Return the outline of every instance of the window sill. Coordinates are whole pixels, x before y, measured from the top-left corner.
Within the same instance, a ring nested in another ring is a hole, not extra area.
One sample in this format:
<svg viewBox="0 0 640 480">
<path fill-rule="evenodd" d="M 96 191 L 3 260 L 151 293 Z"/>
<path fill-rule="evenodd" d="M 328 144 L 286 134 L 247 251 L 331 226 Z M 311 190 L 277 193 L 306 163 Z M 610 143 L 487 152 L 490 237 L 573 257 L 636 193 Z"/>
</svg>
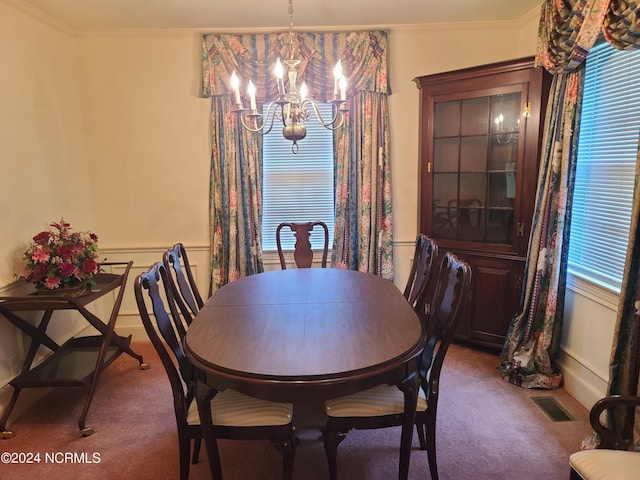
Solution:
<svg viewBox="0 0 640 480">
<path fill-rule="evenodd" d="M 574 292 L 584 296 L 612 310 L 617 311 L 620 293 L 619 289 L 603 284 L 594 279 L 569 271 L 567 277 L 567 288 Z"/>
</svg>

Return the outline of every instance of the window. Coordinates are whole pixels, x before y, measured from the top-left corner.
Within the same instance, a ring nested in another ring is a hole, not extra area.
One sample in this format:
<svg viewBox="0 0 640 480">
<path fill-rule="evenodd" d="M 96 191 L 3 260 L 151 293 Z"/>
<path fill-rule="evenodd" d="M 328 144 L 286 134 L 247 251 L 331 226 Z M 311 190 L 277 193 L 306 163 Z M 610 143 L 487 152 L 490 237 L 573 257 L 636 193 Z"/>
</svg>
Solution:
<svg viewBox="0 0 640 480">
<path fill-rule="evenodd" d="M 330 236 L 329 245 L 333 243 L 334 215 L 334 165 L 333 132 L 325 128 L 313 118 L 306 122 L 307 136 L 298 143 L 299 149 L 297 154 L 292 154 L 292 142 L 283 138 L 278 125 L 274 125 L 273 131 L 263 137 L 263 195 L 262 244 L 264 251 L 276 251 L 275 230 L 281 222 L 321 221 L 327 224 Z M 331 118 L 331 104 L 318 104 L 322 118 Z M 312 248 L 322 248 L 324 239 L 322 235 L 311 235 Z M 283 236 L 283 248 L 293 250 L 295 241 L 293 237 Z"/>
<path fill-rule="evenodd" d="M 605 42 L 594 47 L 587 56 L 582 112 L 578 144 L 578 153 L 572 215 L 568 265 L 572 273 L 582 276 L 599 284 L 619 291 L 623 274 L 627 249 L 634 184 L 634 178 L 640 128 L 640 51 L 618 51 Z"/>
</svg>

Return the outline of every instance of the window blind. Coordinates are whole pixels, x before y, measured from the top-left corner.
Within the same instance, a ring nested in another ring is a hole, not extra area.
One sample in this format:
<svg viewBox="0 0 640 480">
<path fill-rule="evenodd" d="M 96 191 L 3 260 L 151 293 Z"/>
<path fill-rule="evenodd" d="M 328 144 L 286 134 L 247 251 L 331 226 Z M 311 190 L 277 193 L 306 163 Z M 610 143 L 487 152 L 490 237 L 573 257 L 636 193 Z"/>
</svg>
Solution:
<svg viewBox="0 0 640 480">
<path fill-rule="evenodd" d="M 333 133 L 318 123 L 314 117 L 305 123 L 307 130 L 306 137 L 298 142 L 299 150 L 297 154 L 292 154 L 292 142 L 282 137 L 280 125 L 274 125 L 273 131 L 263 137 L 262 246 L 264 251 L 276 251 L 275 231 L 280 222 L 294 222 L 321 221 L 327 224 L 330 236 L 329 241 L 330 249 L 333 241 L 334 219 L 334 164 Z M 323 248 L 324 236 L 314 231 L 311 236 L 312 248 L 319 249 Z M 292 250 L 296 241 L 294 235 L 282 235 L 283 249 Z M 317 105 L 324 119 L 331 119 L 331 107 L 329 103 Z"/>
<path fill-rule="evenodd" d="M 620 289 L 627 251 L 640 125 L 640 51 L 619 51 L 605 42 L 597 45 L 589 52 L 586 62 L 585 81 L 578 147 L 575 186 L 573 200 L 568 267 L 574 273 L 616 290 Z"/>
</svg>

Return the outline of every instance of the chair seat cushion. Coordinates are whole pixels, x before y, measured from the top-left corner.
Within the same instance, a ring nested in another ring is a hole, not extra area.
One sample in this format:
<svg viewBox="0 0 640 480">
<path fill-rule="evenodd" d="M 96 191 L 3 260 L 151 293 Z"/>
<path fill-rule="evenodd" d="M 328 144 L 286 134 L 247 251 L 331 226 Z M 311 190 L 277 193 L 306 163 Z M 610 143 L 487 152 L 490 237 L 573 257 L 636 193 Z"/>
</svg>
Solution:
<svg viewBox="0 0 640 480">
<path fill-rule="evenodd" d="M 396 386 L 380 385 L 375 387 L 355 394 L 337 398 L 325 402 L 325 411 L 328 416 L 337 417 L 371 417 L 398 414 L 404 413 L 404 394 Z M 424 411 L 427 407 L 427 403 L 423 390 L 419 388 L 417 411 Z"/>
<path fill-rule="evenodd" d="M 266 401 L 247 396 L 230 389 L 227 389 L 216 394 L 211 404 L 213 425 L 226 426 L 262 426 L 285 425 L 291 422 L 293 410 L 292 404 Z M 197 404 L 194 399 L 191 403 L 187 416 L 187 424 L 196 425 L 201 424 L 197 408 Z"/>
<path fill-rule="evenodd" d="M 571 468 L 585 480 L 637 480 L 640 476 L 640 453 L 628 451 L 601 449 L 578 451 L 570 456 L 569 461 Z"/>
</svg>

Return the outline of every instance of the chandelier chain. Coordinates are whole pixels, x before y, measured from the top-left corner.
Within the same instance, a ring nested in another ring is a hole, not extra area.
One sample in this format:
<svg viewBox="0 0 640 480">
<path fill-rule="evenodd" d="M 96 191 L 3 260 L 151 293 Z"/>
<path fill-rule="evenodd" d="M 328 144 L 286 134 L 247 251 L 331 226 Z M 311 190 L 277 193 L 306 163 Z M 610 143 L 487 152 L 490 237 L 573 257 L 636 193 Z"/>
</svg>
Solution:
<svg viewBox="0 0 640 480">
<path fill-rule="evenodd" d="M 293 0 L 289 0 L 288 13 L 289 11 L 289 51 L 290 59 L 294 59 L 293 45 L 294 47 L 294 36 L 293 13 Z"/>
</svg>

